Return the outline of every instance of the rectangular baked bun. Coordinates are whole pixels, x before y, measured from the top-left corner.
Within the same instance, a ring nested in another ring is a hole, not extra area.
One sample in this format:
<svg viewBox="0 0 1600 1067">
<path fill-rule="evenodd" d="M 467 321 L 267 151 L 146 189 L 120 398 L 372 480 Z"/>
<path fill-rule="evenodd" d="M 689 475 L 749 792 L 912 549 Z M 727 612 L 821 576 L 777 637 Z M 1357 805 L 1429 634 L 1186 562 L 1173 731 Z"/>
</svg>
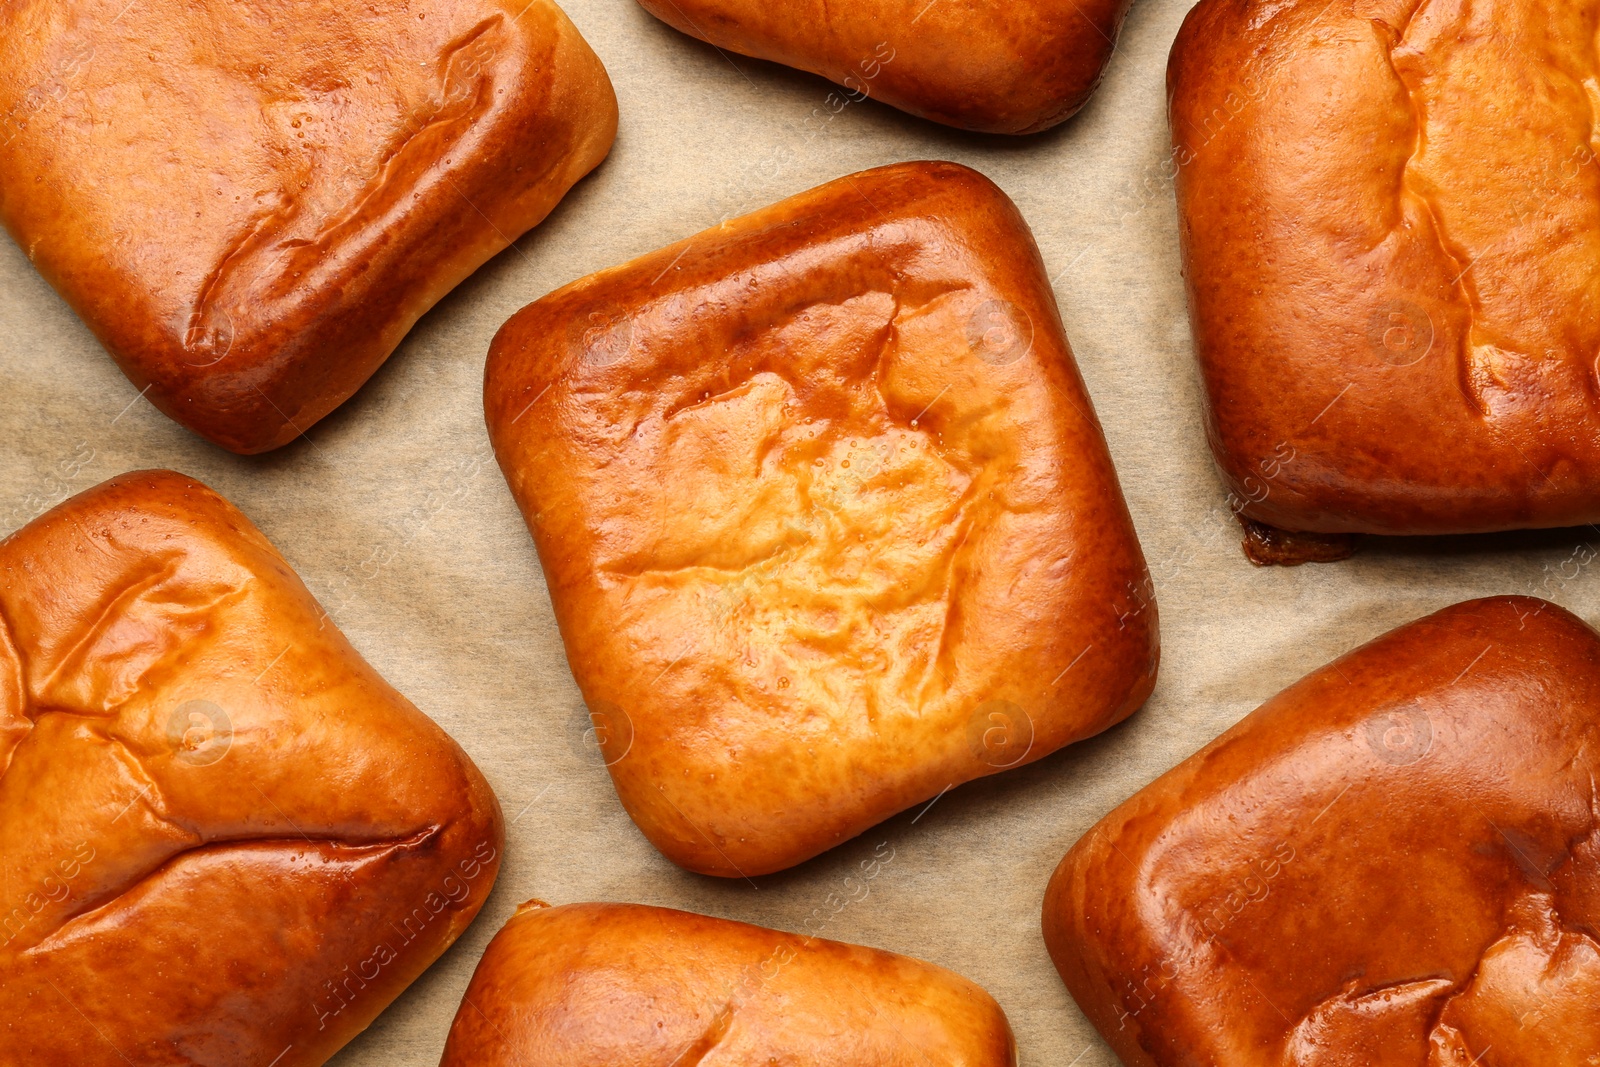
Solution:
<svg viewBox="0 0 1600 1067">
<path fill-rule="evenodd" d="M 1441 0 L 1203 0 L 1190 14 L 1172 52 L 1169 80 L 1179 216 L 1194 333 L 1209 402 L 1209 434 L 1217 461 L 1249 519 L 1293 531 L 1441 534 L 1586 524 L 1600 520 L 1600 166 L 1595 157 L 1595 8 L 1572 0 Z"/>
<path fill-rule="evenodd" d="M 498 872 L 503 836 L 500 807 L 481 774 L 458 745 L 363 662 L 266 539 L 232 506 L 199 483 L 170 471 L 123 474 L 69 500 L 0 542 L 0 1019 L 0 1064 L 33 1067 L 109 1067 L 174 1063 L 317 1067 L 365 1027 L 460 935 L 480 909 Z"/>
<path fill-rule="evenodd" d="M 489 354 L 484 397 L 495 454 L 536 541 L 569 661 L 595 722 L 619 796 L 640 828 L 668 858 L 694 871 L 736 878 L 793 866 L 954 785 L 1036 760 L 1129 716 L 1151 692 L 1158 660 L 1157 622 L 1143 557 L 1029 229 L 1010 200 L 981 174 L 950 163 L 909 163 L 849 176 L 562 289 L 523 309 L 500 330 Z"/>
<path fill-rule="evenodd" d="M 1080 111 L 1100 82 L 1132 0 L 854 0 L 848 3 L 807 0 L 640 0 L 641 6 L 675 28 L 723 49 L 809 71 L 841 85 L 850 100 L 876 99 L 910 113 L 959 128 L 999 134 L 1029 134 L 1052 127 Z"/>
<path fill-rule="evenodd" d="M 1074 998 L 1128 1067 L 1472 1067 L 1575 1067 L 1600 1062 L 1600 767 L 1600 635 L 1568 612 L 1536 598 L 1503 597 L 1462 603 L 1402 627 L 1308 675 L 1110 814 L 1071 849 L 1050 883 L 1044 910 L 1044 939 Z"/>
<path fill-rule="evenodd" d="M 571 186 L 606 156 L 617 130 L 616 100 L 603 65 L 552 0 L 418 0 L 365 6 L 326 0 L 137 0 L 22 0 L 0 12 L 0 221 L 143 394 L 167 415 L 226 449 L 251 454 L 288 444 L 352 395 L 389 356 L 419 317 L 469 274 L 545 217 Z"/>
<path fill-rule="evenodd" d="M 1013 1035 L 1003 1011 L 983 989 L 943 968 L 885 951 L 811 938 L 669 909 L 621 904 L 578 904 L 553 908 L 536 901 L 524 905 L 490 943 L 473 977 L 450 1032 L 440 1067 L 680 1067 L 718 1064 L 799 1067 L 1015 1067 Z"/>
</svg>

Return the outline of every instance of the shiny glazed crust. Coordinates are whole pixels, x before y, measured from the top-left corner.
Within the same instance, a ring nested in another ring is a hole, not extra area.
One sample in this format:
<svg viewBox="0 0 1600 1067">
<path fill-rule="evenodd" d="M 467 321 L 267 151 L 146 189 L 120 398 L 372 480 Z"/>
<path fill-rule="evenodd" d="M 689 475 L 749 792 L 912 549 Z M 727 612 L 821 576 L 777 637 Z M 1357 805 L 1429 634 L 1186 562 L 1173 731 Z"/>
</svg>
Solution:
<svg viewBox="0 0 1600 1067">
<path fill-rule="evenodd" d="M 490 944 L 470 984 L 451 1031 L 440 1067 L 673 1067 L 780 1064 L 786 1067 L 1011 1067 L 1016 1063 L 1013 1036 L 1003 1011 L 980 987 L 942 968 L 896 954 L 667 909 L 619 904 L 583 904 L 552 908 L 533 902 L 522 907 Z"/>
<path fill-rule="evenodd" d="M 378 677 L 341 636 L 275 550 L 237 510 L 192 479 L 160 471 L 124 474 L 68 501 L 0 543 L 0 1017 L 0 1063 L 41 1067 L 115 1067 L 181 1063 L 318 1066 L 363 1028 L 452 943 L 478 912 L 497 874 L 503 836 L 500 808 L 481 774 L 447 735 Z"/>
<path fill-rule="evenodd" d="M 1151 692 L 1158 658 L 1156 617 L 1143 558 L 1029 230 L 1008 198 L 979 174 L 954 164 L 914 163 L 852 175 L 565 288 L 518 312 L 494 340 L 486 377 L 487 418 L 497 457 L 536 540 L 571 667 L 596 722 L 621 800 L 646 835 L 672 861 L 702 873 L 743 877 L 790 867 L 947 788 L 1045 755 L 1129 716 Z"/>
<path fill-rule="evenodd" d="M 1069 118 L 1087 102 L 1101 79 L 1132 0 L 858 0 L 848 3 L 813 0 L 640 0 L 641 6 L 676 29 L 724 49 L 810 71 L 845 87 L 855 98 L 870 97 L 928 119 L 969 130 L 1006 134 L 1041 132 Z"/>
<path fill-rule="evenodd" d="M 1514 0 L 1203 0 L 1190 15 L 1173 50 L 1169 77 L 1178 199 L 1193 325 L 1210 404 L 1210 438 L 1218 462 L 1249 518 L 1288 530 L 1398 534 L 1460 533 L 1600 521 L 1600 442 L 1596 358 L 1600 351 L 1600 163 L 1596 163 L 1597 8 L 1591 3 Z"/>
<path fill-rule="evenodd" d="M 419 0 L 359 7 L 326 0 L 250 4 L 141 0 L 136 10 L 121 0 L 8 0 L 0 4 L 0 221 L 151 402 L 174 419 L 225 448 L 250 454 L 285 445 L 343 402 L 380 366 L 419 317 L 467 275 L 540 220 L 609 150 L 616 128 L 616 101 L 602 64 L 551 0 Z"/>
<path fill-rule="evenodd" d="M 1112 813 L 1072 849 L 1051 881 L 1044 910 L 1045 941 L 1073 996 L 1128 1067 L 1580 1067 L 1600 1060 L 1600 795 L 1594 758 L 1600 749 L 1600 635 L 1562 609 L 1537 599 L 1506 597 L 1464 603 L 1398 629 L 1306 677 Z"/>
</svg>

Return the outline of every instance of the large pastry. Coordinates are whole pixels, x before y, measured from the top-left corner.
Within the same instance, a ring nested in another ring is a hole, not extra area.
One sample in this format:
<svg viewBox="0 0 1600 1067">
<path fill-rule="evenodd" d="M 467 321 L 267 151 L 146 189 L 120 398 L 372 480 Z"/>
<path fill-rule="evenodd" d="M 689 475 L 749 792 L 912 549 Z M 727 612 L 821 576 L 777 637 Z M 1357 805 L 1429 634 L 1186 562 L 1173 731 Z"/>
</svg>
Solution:
<svg viewBox="0 0 1600 1067">
<path fill-rule="evenodd" d="M 1128 1067 L 1580 1067 L 1600 1060 L 1600 636 L 1573 615 L 1542 600 L 1509 597 L 1466 602 L 1398 629 L 1307 676 L 1105 818 L 1071 850 L 1050 883 L 1044 911 L 1045 941 L 1073 996 Z"/>
<path fill-rule="evenodd" d="M 1079 111 L 1099 85 L 1132 0 L 866 0 L 831 4 L 826 0 L 640 0 L 641 6 L 675 28 L 723 49 L 813 72 L 844 87 L 817 110 L 818 121 L 827 121 L 852 103 L 871 98 L 934 121 L 970 130 L 1006 134 L 1028 134 L 1052 127 Z"/>
<path fill-rule="evenodd" d="M 951 786 L 1039 758 L 1129 716 L 1151 691 L 1157 664 L 1157 623 L 1144 560 L 1030 232 L 1012 202 L 983 176 L 955 164 L 911 163 L 853 175 L 570 285 L 523 309 L 500 330 L 489 357 L 484 395 L 497 457 L 536 541 L 569 661 L 595 722 L 621 800 L 646 835 L 673 861 L 698 872 L 744 877 L 790 867 Z"/>
<path fill-rule="evenodd" d="M 278 554 L 244 516 L 204 486 L 171 472 L 126 474 L 74 497 L 0 543 L 0 1020 L 0 1063 L 22 1067 L 142 1067 L 159 1064 L 318 1066 L 361 1030 L 454 941 L 480 909 L 500 866 L 501 811 L 482 775 L 449 737 L 381 679 L 346 642 Z"/>
<path fill-rule="evenodd" d="M 326 0 L 240 4 L 218 0 L 20 0 L 0 7 L 0 220 L 39 270 L 79 314 L 145 397 L 184 426 L 235 452 L 259 452 L 288 443 L 347 399 L 388 357 L 418 318 L 466 276 L 539 221 L 609 150 L 616 128 L 616 103 L 606 71 L 552 0 L 424 0 L 357 6 Z"/>
<path fill-rule="evenodd" d="M 1017 1055 L 1004 1012 L 980 987 L 942 968 L 892 953 L 661 908 L 616 904 L 549 906 L 530 901 L 493 938 L 466 992 L 447 1043 L 440 1067 L 683 1067 L 718 1064 L 804 1067 L 1013 1067 Z"/>
<path fill-rule="evenodd" d="M 1319 533 L 1439 534 L 1584 524 L 1600 520 L 1600 166 L 1595 157 L 1595 7 L 1570 0 L 1437 0 L 1204 0 L 1190 13 L 1173 51 L 1169 76 L 1177 192 L 1193 328 L 1207 392 L 1212 447 L 1243 517 L 1281 530 Z"/>
</svg>

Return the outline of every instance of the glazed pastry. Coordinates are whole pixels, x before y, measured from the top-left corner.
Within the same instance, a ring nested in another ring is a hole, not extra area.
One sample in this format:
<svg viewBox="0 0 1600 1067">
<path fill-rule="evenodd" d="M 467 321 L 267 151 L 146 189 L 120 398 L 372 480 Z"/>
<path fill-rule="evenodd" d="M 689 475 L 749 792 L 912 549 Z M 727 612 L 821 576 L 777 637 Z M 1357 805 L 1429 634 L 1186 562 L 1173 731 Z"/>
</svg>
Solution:
<svg viewBox="0 0 1600 1067">
<path fill-rule="evenodd" d="M 784 1065 L 790 1067 L 1012 1067 L 1016 1061 L 1013 1036 L 1003 1011 L 980 987 L 940 967 L 891 953 L 662 908 L 617 904 L 582 904 L 553 908 L 536 901 L 525 904 L 491 942 L 472 980 L 450 1034 L 440 1067 L 685 1067 L 692 1064 Z"/>
<path fill-rule="evenodd" d="M 1128 1067 L 1576 1067 L 1600 1061 L 1600 790 L 1596 777 L 1600 738 L 1600 636 L 1569 613 L 1540 599 L 1505 597 L 1464 603 L 1395 630 L 1303 679 L 1112 813 L 1073 847 L 1051 881 L 1044 909 L 1044 934 L 1054 961 L 1082 1009 Z"/>
<path fill-rule="evenodd" d="M 316 1067 L 358 1033 L 455 940 L 479 910 L 498 871 L 503 833 L 499 805 L 480 773 L 449 737 L 381 679 L 344 640 L 275 550 L 236 509 L 194 480 L 160 471 L 124 474 L 62 504 L 0 543 L 0 1019 L 0 1063 L 33 1067 L 122 1067 L 178 1063 Z"/>
<path fill-rule="evenodd" d="M 559 290 L 517 313 L 496 336 L 486 370 L 486 414 L 496 454 L 538 546 L 563 641 L 624 806 L 665 856 L 695 872 L 746 877 L 790 867 L 951 786 L 1039 758 L 1129 716 L 1151 692 L 1157 664 L 1157 623 L 1144 560 L 1030 232 L 1013 204 L 983 176 L 955 164 L 909 163 L 850 176 Z"/>
<path fill-rule="evenodd" d="M 1595 360 L 1600 344 L 1600 166 L 1594 154 L 1595 11 L 1592 4 L 1397 0 L 1203 0 L 1189 16 L 1173 50 L 1169 79 L 1177 193 L 1193 329 L 1209 401 L 1209 431 L 1214 454 L 1245 517 L 1283 530 L 1327 533 L 1448 534 L 1600 522 L 1600 415 Z"/>
<path fill-rule="evenodd" d="M 809 71 L 841 85 L 847 92 L 828 99 L 829 110 L 834 113 L 848 102 L 872 98 L 922 117 L 969 130 L 1006 134 L 1036 133 L 1064 121 L 1083 107 L 1101 80 L 1132 0 L 1014 0 L 1008 3 L 954 3 L 925 0 L 859 0 L 855 3 L 799 2 L 762 3 L 758 0 L 639 0 L 644 8 L 676 29 L 727 50 Z"/>
<path fill-rule="evenodd" d="M 420 316 L 466 276 L 539 221 L 609 150 L 616 128 L 616 102 L 603 66 L 551 0 L 425 0 L 360 8 L 324 0 L 249 4 L 167 0 L 21 0 L 0 9 L 0 221 L 152 404 L 193 431 L 234 452 L 256 453 L 287 444 L 351 396 L 386 359 Z"/>
</svg>

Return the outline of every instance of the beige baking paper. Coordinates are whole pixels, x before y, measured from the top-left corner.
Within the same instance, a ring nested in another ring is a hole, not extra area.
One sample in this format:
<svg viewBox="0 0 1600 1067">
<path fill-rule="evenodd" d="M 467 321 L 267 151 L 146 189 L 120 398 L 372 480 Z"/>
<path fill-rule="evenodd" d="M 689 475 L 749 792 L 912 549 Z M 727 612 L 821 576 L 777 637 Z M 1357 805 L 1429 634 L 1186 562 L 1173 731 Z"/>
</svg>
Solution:
<svg viewBox="0 0 1600 1067">
<path fill-rule="evenodd" d="M 1183 303 L 1164 105 L 1165 61 L 1189 0 L 1137 0 L 1103 86 L 1086 110 L 1057 131 L 1021 140 L 979 136 L 931 125 L 870 101 L 845 105 L 827 82 L 783 68 L 724 54 L 662 26 L 629 0 L 568 0 L 567 10 L 607 65 L 621 101 L 621 131 L 613 156 L 540 226 L 441 301 L 357 397 L 293 445 L 260 458 L 236 458 L 188 434 L 145 403 L 16 246 L 0 239 L 0 525 L 5 532 L 73 493 L 128 469 L 168 467 L 201 479 L 233 501 L 268 534 L 361 652 L 395 685 L 460 741 L 497 789 L 509 826 L 506 866 L 481 918 L 451 951 L 334 1061 L 340 1067 L 435 1067 L 462 992 L 487 941 L 521 901 L 630 901 L 669 906 L 891 949 L 948 966 L 985 986 L 1010 1014 L 1025 1065 L 1109 1067 L 1117 1062 L 1074 1005 L 1050 964 L 1038 929 L 1043 890 L 1061 855 L 1106 812 L 1302 674 L 1391 627 L 1459 600 L 1486 594 L 1539 592 L 1591 618 L 1600 615 L 1600 586 L 1580 532 L 1374 544 L 1341 564 L 1259 571 L 1246 562 L 1204 443 L 1201 402 Z M 951 791 L 928 810 L 904 814 L 801 868 L 750 883 L 691 876 L 662 859 L 630 823 L 585 732 L 589 725 L 564 658 L 534 547 L 487 447 L 480 380 L 490 338 L 515 310 L 562 284 L 849 172 L 911 159 L 952 159 L 984 171 L 1014 198 L 1036 234 L 1153 572 L 1164 645 L 1160 682 L 1148 705 L 1124 726 L 1034 765 Z M 892 853 L 865 895 L 844 883 L 867 857 Z"/>
</svg>

